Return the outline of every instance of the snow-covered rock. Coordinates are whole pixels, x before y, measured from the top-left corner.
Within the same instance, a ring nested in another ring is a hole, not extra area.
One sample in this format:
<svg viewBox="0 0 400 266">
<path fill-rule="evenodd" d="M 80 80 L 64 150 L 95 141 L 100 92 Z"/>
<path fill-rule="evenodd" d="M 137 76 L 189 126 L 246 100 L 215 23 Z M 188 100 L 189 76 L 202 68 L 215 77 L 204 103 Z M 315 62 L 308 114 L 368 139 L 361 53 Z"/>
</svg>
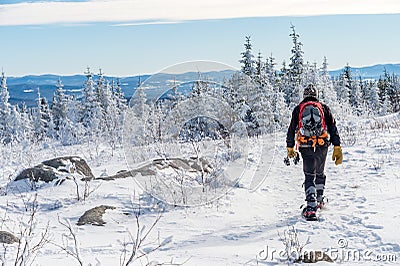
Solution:
<svg viewBox="0 0 400 266">
<path fill-rule="evenodd" d="M 44 161 L 42 163 L 31 168 L 24 169 L 22 172 L 20 172 L 14 180 L 16 181 L 26 179 L 34 180 L 35 182 L 39 181 L 50 182 L 54 180 L 64 176 L 67 174 L 78 174 L 82 176 L 82 180 L 83 179 L 91 180 L 94 176 L 89 166 L 85 160 L 80 157 L 76 156 L 66 156 L 64 157 L 60 157 Z"/>
</svg>

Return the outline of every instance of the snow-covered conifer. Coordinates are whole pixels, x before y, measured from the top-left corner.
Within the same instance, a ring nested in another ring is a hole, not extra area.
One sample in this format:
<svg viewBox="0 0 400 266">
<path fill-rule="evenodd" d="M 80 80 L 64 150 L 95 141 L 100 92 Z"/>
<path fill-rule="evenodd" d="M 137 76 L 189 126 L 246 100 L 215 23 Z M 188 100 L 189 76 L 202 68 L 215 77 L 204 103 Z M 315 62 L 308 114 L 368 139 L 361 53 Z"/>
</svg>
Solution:
<svg viewBox="0 0 400 266">
<path fill-rule="evenodd" d="M 294 24 L 291 26 L 292 32 L 289 36 L 292 37 L 293 46 L 291 50 L 291 54 L 289 66 L 291 79 L 291 83 L 296 83 L 291 86 L 295 87 L 295 85 L 300 84 L 301 78 L 301 76 L 303 72 L 304 67 L 304 63 L 302 47 L 303 44 L 299 41 L 299 34 L 296 33 Z"/>
<path fill-rule="evenodd" d="M 84 84 L 82 92 L 81 111 L 81 121 L 83 125 L 86 129 L 87 133 L 90 137 L 94 137 L 100 132 L 103 115 L 101 105 L 95 92 L 95 84 L 93 80 L 93 76 L 89 68 L 85 72 L 87 79 Z"/>
<path fill-rule="evenodd" d="M 3 71 L 2 74 L 0 88 L 0 141 L 1 139 L 3 143 L 6 140 L 2 140 L 7 136 L 5 136 L 7 128 L 6 121 L 8 121 L 10 115 L 11 109 L 10 111 L 9 96 L 5 74 Z"/>
<path fill-rule="evenodd" d="M 245 51 L 241 53 L 242 57 L 243 58 L 239 61 L 242 65 L 241 67 L 242 73 L 243 73 L 251 77 L 255 74 L 255 63 L 254 56 L 252 53 L 252 47 L 251 40 L 250 36 L 246 36 L 246 41 L 244 45 L 245 47 Z"/>
<path fill-rule="evenodd" d="M 57 83 L 57 88 L 54 94 L 51 108 L 51 112 L 53 120 L 55 130 L 58 131 L 59 129 L 60 124 L 65 118 L 66 120 L 68 109 L 68 97 L 65 95 L 62 82 L 60 78 Z"/>
</svg>

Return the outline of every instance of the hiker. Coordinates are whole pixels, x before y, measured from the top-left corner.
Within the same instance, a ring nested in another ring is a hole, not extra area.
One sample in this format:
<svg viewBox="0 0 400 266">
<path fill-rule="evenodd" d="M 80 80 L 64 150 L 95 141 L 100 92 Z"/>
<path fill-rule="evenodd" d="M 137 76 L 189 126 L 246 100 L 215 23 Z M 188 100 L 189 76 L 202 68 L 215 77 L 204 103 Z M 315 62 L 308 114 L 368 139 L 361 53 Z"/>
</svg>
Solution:
<svg viewBox="0 0 400 266">
<path fill-rule="evenodd" d="M 313 220 L 317 219 L 316 209 L 324 205 L 324 192 L 326 177 L 324 173 L 324 168 L 328 150 L 328 146 L 332 143 L 334 147 L 332 158 L 336 165 L 342 164 L 342 150 L 340 144 L 340 137 L 338 133 L 335 120 L 328 106 L 319 102 L 318 97 L 318 90 L 313 84 L 309 84 L 304 90 L 302 102 L 294 108 L 286 139 L 287 145 L 287 154 L 288 158 L 296 158 L 298 154 L 294 147 L 295 145 L 295 135 L 299 151 L 303 160 L 303 169 L 305 177 L 304 185 L 307 205 L 303 210 L 304 217 L 308 220 Z"/>
</svg>

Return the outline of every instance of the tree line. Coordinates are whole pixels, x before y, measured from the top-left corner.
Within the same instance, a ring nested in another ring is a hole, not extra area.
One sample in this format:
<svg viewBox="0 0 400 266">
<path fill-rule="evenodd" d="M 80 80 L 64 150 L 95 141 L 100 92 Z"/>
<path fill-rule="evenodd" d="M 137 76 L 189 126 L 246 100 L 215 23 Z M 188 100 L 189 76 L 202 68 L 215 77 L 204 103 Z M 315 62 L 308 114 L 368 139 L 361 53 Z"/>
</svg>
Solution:
<svg viewBox="0 0 400 266">
<path fill-rule="evenodd" d="M 324 57 L 321 66 L 305 61 L 302 43 L 295 27 L 291 26 L 290 37 L 292 41 L 291 57 L 278 68 L 273 55 L 264 59 L 261 53 L 254 55 L 252 42 L 250 36 L 245 37 L 244 49 L 239 60 L 241 67 L 240 71 L 225 79 L 223 83 L 218 89 L 210 83 L 201 80 L 194 82 L 190 93 L 179 92 L 174 85 L 167 100 L 148 100 L 145 91 L 140 84 L 129 109 L 119 81 L 106 80 L 101 70 L 96 81 L 89 68 L 85 73 L 87 78 L 82 87 L 81 96 L 76 98 L 65 92 L 61 79 L 57 83 L 51 105 L 46 98 L 41 96 L 38 88 L 37 105 L 31 109 L 23 105 L 10 105 L 5 73 L 2 73 L 0 91 L 0 141 L 4 144 L 27 142 L 37 142 L 53 139 L 58 140 L 63 145 L 79 144 L 86 141 L 105 142 L 111 145 L 113 149 L 121 143 L 124 118 L 129 110 L 141 120 L 136 126 L 137 144 L 144 144 L 155 141 L 162 136 L 162 122 L 169 110 L 186 99 L 206 96 L 217 97 L 224 100 L 232 109 L 251 135 L 256 135 L 287 128 L 292 108 L 302 100 L 303 89 L 310 83 L 315 84 L 319 92 L 319 99 L 330 106 L 338 120 L 353 116 L 380 116 L 400 111 L 400 80 L 396 74 L 390 74 L 385 69 L 379 80 L 365 79 L 352 73 L 350 65 L 346 65 L 339 76 L 331 77 L 328 71 L 328 61 Z M 182 129 L 181 137 L 199 138 L 201 131 L 218 131 L 222 135 L 231 129 L 223 129 L 219 123 L 202 117 L 178 126 Z M 211 132 L 207 132 L 204 136 L 212 136 Z"/>
</svg>

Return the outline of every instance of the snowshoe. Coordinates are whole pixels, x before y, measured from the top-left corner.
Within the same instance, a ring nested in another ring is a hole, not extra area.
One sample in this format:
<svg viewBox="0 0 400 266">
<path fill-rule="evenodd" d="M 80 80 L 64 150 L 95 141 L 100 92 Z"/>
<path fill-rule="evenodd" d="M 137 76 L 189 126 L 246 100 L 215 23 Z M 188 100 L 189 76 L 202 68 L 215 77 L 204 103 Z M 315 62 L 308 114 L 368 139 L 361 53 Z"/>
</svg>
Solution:
<svg viewBox="0 0 400 266">
<path fill-rule="evenodd" d="M 308 221 L 316 221 L 318 220 L 317 207 L 314 207 L 308 206 L 304 208 L 302 212 L 302 216 Z"/>
</svg>

